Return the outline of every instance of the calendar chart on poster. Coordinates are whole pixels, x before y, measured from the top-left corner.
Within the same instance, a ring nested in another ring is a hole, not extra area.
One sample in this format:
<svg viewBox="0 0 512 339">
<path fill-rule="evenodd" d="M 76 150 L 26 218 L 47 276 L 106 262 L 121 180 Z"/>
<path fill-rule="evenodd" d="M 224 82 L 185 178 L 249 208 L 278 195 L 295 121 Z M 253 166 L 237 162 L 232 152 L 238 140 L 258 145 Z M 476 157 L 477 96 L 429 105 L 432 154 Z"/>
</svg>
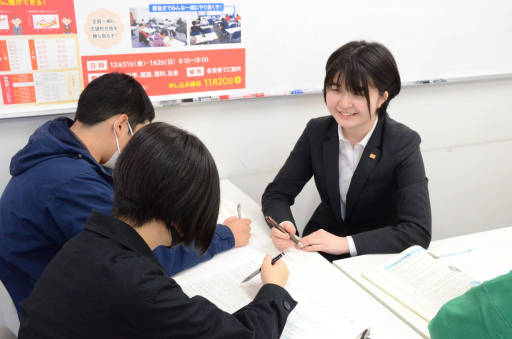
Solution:
<svg viewBox="0 0 512 339">
<path fill-rule="evenodd" d="M 227 0 L 223 2 L 202 1 L 130 0 L 0 0 L 0 118 L 48 114 L 74 111 L 80 93 L 87 84 L 106 72 L 122 72 L 132 75 L 142 84 L 154 103 L 166 103 L 189 99 L 218 100 L 319 92 L 323 86 L 324 66 L 329 54 L 348 41 L 357 40 L 377 41 L 388 47 L 396 58 L 403 82 L 407 84 L 510 76 L 512 72 L 512 45 L 507 42 L 512 31 L 512 2 L 505 0 L 493 0 L 486 4 L 475 0 L 444 0 L 417 1 L 395 0 L 385 3 L 375 0 L 333 2 L 325 0 L 313 2 Z"/>
</svg>

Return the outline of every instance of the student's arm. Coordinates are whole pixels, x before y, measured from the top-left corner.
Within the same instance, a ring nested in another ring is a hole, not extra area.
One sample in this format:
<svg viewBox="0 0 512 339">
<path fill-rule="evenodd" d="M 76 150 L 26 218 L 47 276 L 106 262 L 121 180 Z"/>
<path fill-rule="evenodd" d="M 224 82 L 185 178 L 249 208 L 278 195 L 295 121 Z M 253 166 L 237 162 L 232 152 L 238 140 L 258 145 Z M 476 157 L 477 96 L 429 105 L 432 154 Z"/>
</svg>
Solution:
<svg viewBox="0 0 512 339">
<path fill-rule="evenodd" d="M 225 312 L 203 297 L 197 296 L 190 298 L 184 294 L 181 288 L 174 280 L 162 277 L 157 270 L 148 268 L 145 273 L 137 274 L 137 291 L 125 291 L 129 295 L 130 303 L 136 307 L 126 308 L 124 318 L 148 337 L 169 338 L 201 338 L 222 339 L 226 338 L 249 339 L 278 339 L 284 327 L 288 316 L 296 304 L 284 288 L 273 284 L 266 284 L 262 286 L 253 301 L 233 314 Z M 133 269 L 133 264 L 129 268 Z"/>
<path fill-rule="evenodd" d="M 311 160 L 309 133 L 311 122 L 310 121 L 301 135 L 285 163 L 278 173 L 274 180 L 268 185 L 262 197 L 262 208 L 264 215 L 269 215 L 279 223 L 285 221 L 290 221 L 295 224 L 291 211 L 290 206 L 294 204 L 294 199 L 313 175 Z"/>
<path fill-rule="evenodd" d="M 93 210 L 110 215 L 113 202 L 113 193 L 112 186 L 106 181 L 86 175 L 78 175 L 60 187 L 54 198 L 47 206 L 48 213 L 57 227 L 53 230 L 47 230 L 51 236 L 63 243 L 70 239 L 81 231 L 85 222 Z M 234 248 L 235 242 L 233 234 L 227 226 L 217 225 L 213 242 L 207 252 L 201 257 L 193 250 L 181 245 L 171 249 L 160 247 L 155 250 L 155 254 L 168 274 L 172 275 L 209 259 L 218 253 Z"/>
<path fill-rule="evenodd" d="M 235 244 L 235 240 L 232 232 L 227 226 L 218 224 L 216 230 L 212 244 L 204 255 L 200 256 L 196 250 L 182 245 L 177 246 L 170 249 L 162 246 L 156 248 L 153 252 L 164 269 L 167 275 L 171 276 L 179 272 L 196 265 L 201 262 L 211 259 L 215 255 L 219 253 L 233 248 Z"/>
<path fill-rule="evenodd" d="M 397 225 L 387 226 L 373 230 L 352 235 L 358 254 L 379 253 L 398 253 L 415 244 L 427 248 L 431 239 L 431 213 L 427 179 L 419 146 L 421 141 L 419 135 L 413 131 L 408 131 L 398 144 L 397 153 L 398 162 L 396 167 L 397 197 L 398 202 L 396 220 L 398 221 Z"/>
</svg>

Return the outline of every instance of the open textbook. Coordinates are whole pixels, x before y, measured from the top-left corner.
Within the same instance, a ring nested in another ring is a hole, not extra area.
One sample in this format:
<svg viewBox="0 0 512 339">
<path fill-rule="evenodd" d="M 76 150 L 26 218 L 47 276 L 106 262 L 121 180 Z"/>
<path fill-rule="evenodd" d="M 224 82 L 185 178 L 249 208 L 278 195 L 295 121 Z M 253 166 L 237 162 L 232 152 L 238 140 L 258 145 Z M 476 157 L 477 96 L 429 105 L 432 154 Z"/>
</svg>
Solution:
<svg viewBox="0 0 512 339">
<path fill-rule="evenodd" d="M 450 300 L 463 294 L 472 287 L 480 283 L 466 273 L 447 262 L 439 259 L 420 246 L 412 246 L 399 254 L 391 260 L 378 267 L 363 272 L 363 277 L 381 289 L 395 299 L 427 321 L 431 320 L 442 306 Z"/>
</svg>

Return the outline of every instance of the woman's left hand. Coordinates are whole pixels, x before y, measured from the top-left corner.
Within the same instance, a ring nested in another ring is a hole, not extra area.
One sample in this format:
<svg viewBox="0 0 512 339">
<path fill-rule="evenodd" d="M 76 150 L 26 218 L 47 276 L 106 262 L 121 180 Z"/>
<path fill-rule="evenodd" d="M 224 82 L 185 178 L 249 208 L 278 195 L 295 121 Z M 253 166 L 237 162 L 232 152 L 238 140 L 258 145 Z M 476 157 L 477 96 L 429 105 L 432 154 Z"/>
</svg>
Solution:
<svg viewBox="0 0 512 339">
<path fill-rule="evenodd" d="M 328 232 L 323 229 L 320 229 L 300 239 L 304 246 L 302 250 L 310 252 L 321 251 L 330 254 L 339 255 L 349 253 L 348 240 L 344 237 L 340 237 L 332 234 Z"/>
</svg>

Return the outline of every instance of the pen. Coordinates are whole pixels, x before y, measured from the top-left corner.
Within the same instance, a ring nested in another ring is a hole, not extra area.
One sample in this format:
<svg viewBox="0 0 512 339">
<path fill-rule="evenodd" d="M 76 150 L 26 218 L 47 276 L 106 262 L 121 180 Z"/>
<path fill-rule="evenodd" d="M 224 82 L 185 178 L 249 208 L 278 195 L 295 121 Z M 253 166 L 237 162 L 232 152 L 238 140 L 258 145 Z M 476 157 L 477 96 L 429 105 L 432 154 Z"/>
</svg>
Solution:
<svg viewBox="0 0 512 339">
<path fill-rule="evenodd" d="M 356 339 L 370 339 L 370 328 L 368 328 L 364 330 L 361 334 L 356 337 Z"/>
<path fill-rule="evenodd" d="M 277 223 L 272 217 L 268 216 L 266 216 L 265 219 L 271 226 L 276 228 L 282 232 L 286 234 L 289 234 L 291 240 L 300 247 L 304 247 L 304 246 L 297 237 L 293 234 L 291 234 L 285 230 L 285 228 Z"/>
<path fill-rule="evenodd" d="M 241 203 L 238 203 L 237 206 L 237 215 L 240 220 L 242 217 Z"/>
<path fill-rule="evenodd" d="M 244 283 L 250 280 L 261 272 L 261 267 L 255 271 L 245 278 L 241 283 Z M 276 256 L 277 257 L 272 258 L 271 263 L 272 265 L 285 255 L 285 252 L 281 252 L 281 253 Z"/>
</svg>

